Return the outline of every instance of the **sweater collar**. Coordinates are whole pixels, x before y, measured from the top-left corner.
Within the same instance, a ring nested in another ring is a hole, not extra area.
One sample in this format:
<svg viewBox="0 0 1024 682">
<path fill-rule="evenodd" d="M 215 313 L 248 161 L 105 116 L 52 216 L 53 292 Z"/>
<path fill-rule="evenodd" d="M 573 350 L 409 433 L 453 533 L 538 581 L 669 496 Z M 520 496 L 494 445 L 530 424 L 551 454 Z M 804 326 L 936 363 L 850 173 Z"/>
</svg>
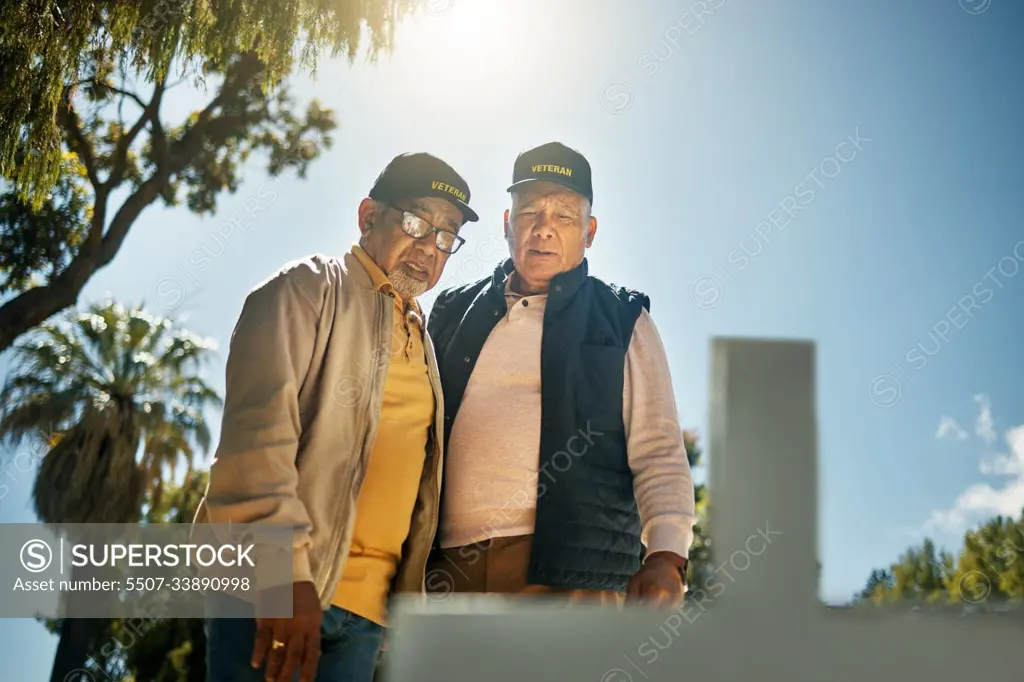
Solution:
<svg viewBox="0 0 1024 682">
<path fill-rule="evenodd" d="M 547 307 L 556 310 L 563 308 L 572 298 L 588 277 L 588 262 L 585 257 L 579 266 L 571 270 L 560 273 L 552 279 L 549 287 Z M 492 277 L 492 286 L 503 296 L 506 290 L 507 281 L 515 271 L 513 260 L 509 258 L 497 266 Z"/>
</svg>

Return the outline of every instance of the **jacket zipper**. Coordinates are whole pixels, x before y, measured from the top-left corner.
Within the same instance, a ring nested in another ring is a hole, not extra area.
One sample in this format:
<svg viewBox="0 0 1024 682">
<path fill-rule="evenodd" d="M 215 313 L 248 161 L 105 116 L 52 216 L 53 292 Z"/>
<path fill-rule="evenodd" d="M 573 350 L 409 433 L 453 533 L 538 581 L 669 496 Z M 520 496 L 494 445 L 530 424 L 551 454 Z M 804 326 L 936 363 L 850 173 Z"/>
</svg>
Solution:
<svg viewBox="0 0 1024 682">
<path fill-rule="evenodd" d="M 430 559 L 430 553 L 434 545 L 434 540 L 437 536 L 437 527 L 440 522 L 441 503 L 440 498 L 440 485 L 442 473 L 444 469 L 444 403 L 439 399 L 438 413 L 442 414 L 440 418 L 434 418 L 434 455 L 437 459 L 434 470 L 434 482 L 433 486 L 434 506 L 433 518 L 430 519 L 430 537 L 427 541 L 427 552 L 423 559 L 423 565 L 421 570 L 423 577 L 421 588 L 423 592 L 427 592 L 427 564 Z M 438 397 L 442 397 L 439 377 L 435 374 L 433 378 Z"/>
<path fill-rule="evenodd" d="M 341 573 L 339 565 L 341 540 L 345 530 L 340 528 L 339 519 L 342 508 L 339 504 L 339 515 L 334 518 L 332 525 L 333 529 L 331 542 L 333 547 L 330 553 L 331 558 L 330 567 L 327 573 L 327 579 L 324 585 L 325 590 L 321 597 L 321 608 L 327 608 L 341 578 Z M 377 369 L 376 354 L 383 337 L 380 333 L 383 322 L 383 302 L 377 301 L 377 314 L 378 334 L 372 357 L 374 361 L 373 370 L 374 374 L 369 377 L 374 386 L 379 386 L 376 375 Z M 367 462 L 363 461 L 366 457 L 366 439 L 365 436 L 361 444 L 359 459 L 355 462 L 357 466 L 362 465 L 365 471 Z M 369 401 L 373 396 L 373 391 L 367 391 Z M 364 403 L 364 409 L 368 413 L 370 408 Z M 348 511 L 354 514 L 356 510 L 352 509 Z M 326 589 L 330 585 L 330 590 Z"/>
<path fill-rule="evenodd" d="M 421 575 L 421 591 L 426 593 L 426 570 L 439 523 L 440 494 L 439 489 L 443 468 L 443 395 L 435 364 L 430 365 L 430 377 L 438 402 L 435 418 L 434 454 L 436 458 L 435 471 L 433 478 L 433 490 L 434 506 L 431 521 L 431 530 L 426 547 L 427 551 L 421 563 L 420 571 Z M 433 355 L 433 347 L 430 351 Z"/>
</svg>

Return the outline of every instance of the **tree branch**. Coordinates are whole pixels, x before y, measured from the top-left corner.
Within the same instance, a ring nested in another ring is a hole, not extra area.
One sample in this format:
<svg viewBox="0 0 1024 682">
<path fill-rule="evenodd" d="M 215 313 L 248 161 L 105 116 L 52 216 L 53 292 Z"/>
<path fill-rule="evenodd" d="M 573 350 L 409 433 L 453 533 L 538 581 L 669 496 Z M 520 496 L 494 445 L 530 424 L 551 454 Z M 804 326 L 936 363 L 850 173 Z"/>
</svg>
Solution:
<svg viewBox="0 0 1024 682">
<path fill-rule="evenodd" d="M 61 104 L 58 110 L 58 117 L 59 123 L 64 130 L 70 148 L 79 158 L 85 167 L 88 177 L 95 189 L 101 185 L 97 172 L 95 152 L 91 143 L 86 136 L 81 124 L 81 120 L 75 112 L 69 105 L 67 99 L 71 88 L 65 88 Z"/>
<path fill-rule="evenodd" d="M 167 145 L 157 115 L 163 91 L 162 81 L 144 115 L 124 139 L 119 140 L 115 169 L 106 183 L 100 183 L 96 177 L 94 153 L 79 124 L 77 117 L 65 103 L 62 107 L 69 144 L 79 154 L 95 188 L 97 202 L 90 233 L 83 247 L 64 270 L 45 285 L 29 289 L 0 306 L 0 353 L 9 348 L 18 337 L 62 310 L 75 304 L 83 288 L 96 271 L 110 263 L 121 247 L 131 227 L 144 209 L 158 197 L 174 175 L 184 169 L 201 152 L 208 135 L 223 128 L 222 120 L 234 119 L 235 114 L 215 117 L 215 111 L 250 84 L 265 67 L 253 53 L 243 56 L 228 72 L 219 93 L 199 115 L 195 123 L 174 145 L 169 154 L 157 155 L 159 161 L 152 175 L 137 188 L 119 208 L 105 234 L 101 230 L 104 220 L 107 196 L 123 172 L 129 145 L 147 120 L 154 122 L 155 144 Z"/>
<path fill-rule="evenodd" d="M 167 182 L 169 178 L 169 173 L 158 171 L 148 179 L 121 205 L 111 222 L 110 226 L 103 237 L 102 242 L 93 270 L 97 270 L 109 264 L 119 250 L 131 227 L 142 211 L 160 195 L 160 190 Z"/>
<path fill-rule="evenodd" d="M 178 142 L 174 151 L 172 164 L 179 164 L 182 157 L 190 160 L 200 149 L 208 127 L 215 111 L 220 107 L 232 96 L 238 93 L 266 68 L 254 53 L 248 53 L 241 56 L 238 63 L 230 68 L 226 74 L 224 82 L 218 94 L 200 113 L 195 124 Z"/>
<path fill-rule="evenodd" d="M 146 110 L 148 105 L 145 101 L 140 98 L 137 94 L 123 89 L 111 86 L 105 86 L 111 91 L 115 93 L 132 99 L 141 109 Z"/>
<path fill-rule="evenodd" d="M 200 113 L 195 124 L 178 142 L 172 155 L 163 159 L 152 176 L 143 183 L 125 202 L 118 211 L 104 237 L 97 269 L 108 264 L 119 250 L 131 226 L 145 207 L 154 201 L 160 194 L 162 189 L 173 175 L 181 171 L 201 150 L 204 143 L 227 122 L 238 117 L 232 116 L 214 117 L 214 111 L 230 98 L 242 90 L 265 67 L 254 54 L 243 56 L 233 73 L 229 72 L 218 94 Z M 158 108 L 164 90 L 160 87 L 149 106 Z M 160 129 L 161 139 L 164 132 Z"/>
<path fill-rule="evenodd" d="M 139 118 L 128 132 L 118 139 L 113 155 L 113 162 L 108 181 L 112 187 L 120 186 L 127 166 L 128 151 L 147 122 L 151 123 L 154 128 L 160 128 L 159 119 L 159 111 L 164 89 L 165 79 L 161 79 L 155 84 L 154 93 L 149 103 L 144 103 L 136 97 L 136 101 L 142 105 L 143 111 Z M 120 91 L 111 87 L 115 91 Z"/>
</svg>

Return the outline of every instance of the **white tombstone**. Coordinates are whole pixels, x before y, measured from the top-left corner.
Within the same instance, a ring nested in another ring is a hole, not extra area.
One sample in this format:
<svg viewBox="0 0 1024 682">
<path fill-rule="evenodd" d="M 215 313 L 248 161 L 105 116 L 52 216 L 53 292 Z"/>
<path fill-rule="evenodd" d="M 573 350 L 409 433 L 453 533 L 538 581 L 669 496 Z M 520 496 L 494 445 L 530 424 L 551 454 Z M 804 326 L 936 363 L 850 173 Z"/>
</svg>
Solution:
<svg viewBox="0 0 1024 682">
<path fill-rule="evenodd" d="M 1019 612 L 963 618 L 962 611 L 913 615 L 879 610 L 864 612 L 828 608 L 819 601 L 817 555 L 817 433 L 814 344 L 809 342 L 715 338 L 712 347 L 709 459 L 712 502 L 711 537 L 719 570 L 717 583 L 673 613 L 631 609 L 619 613 L 595 607 L 566 610 L 555 605 L 525 605 L 494 597 L 434 596 L 430 602 L 401 601 L 394 612 L 387 682 L 627 682 L 685 680 L 733 682 L 902 682 L 927 679 L 933 682 L 964 682 L 975 677 L 990 680 L 1024 680 L 1024 620 Z M 884 445 L 884 434 L 864 434 L 863 447 Z"/>
</svg>

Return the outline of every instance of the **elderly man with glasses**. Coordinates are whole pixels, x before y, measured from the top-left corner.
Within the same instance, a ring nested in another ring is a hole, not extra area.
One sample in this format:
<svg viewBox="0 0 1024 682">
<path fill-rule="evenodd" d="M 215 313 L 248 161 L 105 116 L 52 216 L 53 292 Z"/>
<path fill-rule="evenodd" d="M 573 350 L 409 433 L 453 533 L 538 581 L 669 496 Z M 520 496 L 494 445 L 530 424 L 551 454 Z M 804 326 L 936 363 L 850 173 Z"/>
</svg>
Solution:
<svg viewBox="0 0 1024 682">
<path fill-rule="evenodd" d="M 361 240 L 341 259 L 315 255 L 289 264 L 249 293 L 232 336 L 227 365 L 225 410 L 221 438 L 196 523 L 272 523 L 294 527 L 293 584 L 272 586 L 260 598 L 243 601 L 227 595 L 212 596 L 208 633 L 208 681 L 293 680 L 300 670 L 304 682 L 370 682 L 387 622 L 387 603 L 390 592 L 423 592 L 426 565 L 438 522 L 443 416 L 440 381 L 432 346 L 416 298 L 437 284 L 448 258 L 464 241 L 458 233 L 465 222 L 477 221 L 467 184 L 448 164 L 427 153 L 397 156 L 380 175 L 357 211 Z M 260 618 L 269 597 L 291 593 L 292 618 Z"/>
<path fill-rule="evenodd" d="M 511 255 L 489 278 L 439 294 L 427 324 L 437 350 L 444 392 L 446 455 L 439 542 L 428 573 L 427 590 L 442 591 L 557 595 L 566 602 L 589 601 L 618 605 L 628 598 L 671 606 L 683 598 L 688 552 L 693 539 L 694 489 L 677 413 L 666 354 L 642 293 L 606 283 L 590 274 L 585 254 L 597 235 L 590 164 L 580 153 L 559 143 L 549 143 L 522 153 L 514 163 L 510 210 L 504 212 L 504 228 Z M 622 227 L 636 232 L 641 224 Z"/>
</svg>

